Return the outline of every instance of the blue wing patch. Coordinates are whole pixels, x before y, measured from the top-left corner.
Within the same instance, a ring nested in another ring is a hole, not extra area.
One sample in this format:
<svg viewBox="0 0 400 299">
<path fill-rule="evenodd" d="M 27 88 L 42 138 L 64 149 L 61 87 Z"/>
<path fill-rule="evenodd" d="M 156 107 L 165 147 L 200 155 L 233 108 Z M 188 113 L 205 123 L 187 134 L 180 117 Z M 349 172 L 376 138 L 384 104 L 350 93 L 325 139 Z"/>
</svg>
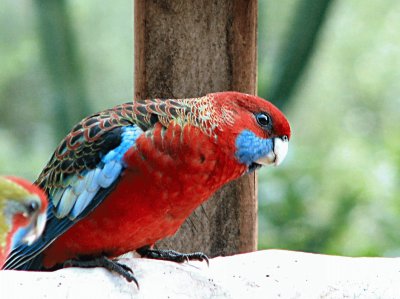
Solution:
<svg viewBox="0 0 400 299">
<path fill-rule="evenodd" d="M 31 245 L 22 244 L 17 242 L 13 244 L 12 251 L 4 264 L 3 269 L 36 270 L 41 270 L 41 257 L 40 253 L 44 250 L 55 240 L 78 221 L 83 218 L 100 204 L 115 187 L 125 166 L 123 159 L 124 154 L 132 147 L 134 146 L 137 139 L 143 132 L 137 125 L 122 127 L 121 140 L 120 144 L 102 157 L 101 161 L 94 169 L 88 170 L 79 175 L 75 175 L 69 181 L 69 187 L 54 191 L 47 210 L 47 219 L 45 231 L 40 238 Z"/>
<path fill-rule="evenodd" d="M 130 126 L 128 127 L 123 127 L 121 137 L 122 137 L 120 145 L 106 154 L 101 160 L 101 161 L 96 168 L 85 172 L 78 177 L 77 175 L 71 180 L 71 184 L 66 188 L 59 191 L 56 195 L 58 198 L 53 201 L 56 203 L 55 216 L 58 218 L 63 218 L 67 216 L 72 220 L 75 220 L 85 209 L 91 202 L 100 189 L 101 188 L 108 188 L 120 175 L 124 167 L 123 157 L 126 152 L 134 145 L 136 140 L 143 132 L 138 126 Z"/>
</svg>

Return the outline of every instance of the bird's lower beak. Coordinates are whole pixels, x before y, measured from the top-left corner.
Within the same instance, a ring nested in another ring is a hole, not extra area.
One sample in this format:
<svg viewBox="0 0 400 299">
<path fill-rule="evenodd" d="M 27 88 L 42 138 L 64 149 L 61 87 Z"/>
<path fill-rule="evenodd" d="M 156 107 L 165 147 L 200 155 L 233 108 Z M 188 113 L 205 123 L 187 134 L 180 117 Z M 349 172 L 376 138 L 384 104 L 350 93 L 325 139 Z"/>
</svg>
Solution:
<svg viewBox="0 0 400 299">
<path fill-rule="evenodd" d="M 286 138 L 277 137 L 273 139 L 274 145 L 272 150 L 265 156 L 256 161 L 256 163 L 263 165 L 268 165 L 273 164 L 277 166 L 278 165 L 284 160 L 287 154 L 288 150 L 288 139 Z"/>
<path fill-rule="evenodd" d="M 26 244 L 30 245 L 40 237 L 44 230 L 47 218 L 45 213 L 39 213 L 35 219 L 32 222 L 30 226 L 30 230 L 29 231 L 23 239 L 23 240 Z"/>
</svg>

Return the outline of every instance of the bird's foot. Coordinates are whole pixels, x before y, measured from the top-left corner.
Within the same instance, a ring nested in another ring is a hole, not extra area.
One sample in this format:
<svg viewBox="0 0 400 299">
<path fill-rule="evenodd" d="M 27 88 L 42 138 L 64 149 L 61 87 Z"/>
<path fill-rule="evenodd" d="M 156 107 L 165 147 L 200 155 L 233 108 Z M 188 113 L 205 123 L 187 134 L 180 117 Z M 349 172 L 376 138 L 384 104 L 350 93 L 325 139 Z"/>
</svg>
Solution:
<svg viewBox="0 0 400 299">
<path fill-rule="evenodd" d="M 64 262 L 64 267 L 74 267 L 89 268 L 102 267 L 112 272 L 116 272 L 123 277 L 129 282 L 134 282 L 139 289 L 139 285 L 137 280 L 133 274 L 133 272 L 131 268 L 125 265 L 112 260 L 104 256 L 90 260 L 78 260 L 74 259 Z"/>
<path fill-rule="evenodd" d="M 208 256 L 201 252 L 187 253 L 181 253 L 173 250 L 155 249 L 151 249 L 146 246 L 136 250 L 139 254 L 142 257 L 162 260 L 173 261 L 178 263 L 182 263 L 186 261 L 194 260 L 201 261 L 206 261 L 207 265 L 209 265 L 209 261 Z"/>
</svg>

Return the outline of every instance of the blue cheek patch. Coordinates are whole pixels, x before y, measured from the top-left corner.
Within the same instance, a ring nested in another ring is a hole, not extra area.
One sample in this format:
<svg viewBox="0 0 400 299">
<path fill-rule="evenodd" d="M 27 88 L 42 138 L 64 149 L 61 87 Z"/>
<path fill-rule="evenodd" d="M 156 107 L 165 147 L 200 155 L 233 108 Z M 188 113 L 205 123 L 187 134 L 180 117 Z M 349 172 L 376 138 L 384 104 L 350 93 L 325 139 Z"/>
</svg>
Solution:
<svg viewBox="0 0 400 299">
<path fill-rule="evenodd" d="M 235 155 L 240 162 L 248 166 L 252 163 L 265 156 L 271 151 L 272 151 L 274 146 L 272 138 L 270 139 L 264 139 L 259 137 L 252 132 L 248 130 L 243 130 L 238 136 L 235 143 L 236 147 L 236 151 Z"/>
</svg>

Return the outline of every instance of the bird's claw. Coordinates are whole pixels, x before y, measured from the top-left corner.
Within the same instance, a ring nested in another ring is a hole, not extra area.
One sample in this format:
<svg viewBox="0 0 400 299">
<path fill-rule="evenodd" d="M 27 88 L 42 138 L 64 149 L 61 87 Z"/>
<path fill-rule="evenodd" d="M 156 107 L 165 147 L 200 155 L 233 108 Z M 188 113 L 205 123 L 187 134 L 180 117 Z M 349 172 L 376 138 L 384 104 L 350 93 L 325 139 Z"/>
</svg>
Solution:
<svg viewBox="0 0 400 299">
<path fill-rule="evenodd" d="M 209 259 L 207 255 L 201 252 L 187 253 L 181 253 L 173 250 L 155 249 L 151 249 L 147 247 L 143 247 L 136 250 L 142 257 L 162 260 L 173 261 L 179 263 L 187 262 L 193 260 L 201 261 L 205 261 L 209 267 Z"/>
<path fill-rule="evenodd" d="M 113 261 L 119 265 L 126 271 L 133 274 L 133 270 L 128 266 L 124 264 L 117 262 Z"/>
<path fill-rule="evenodd" d="M 76 267 L 87 268 L 102 267 L 112 272 L 116 272 L 123 277 L 129 282 L 134 282 L 139 289 L 139 284 L 133 273 L 132 269 L 126 265 L 112 260 L 106 257 L 102 256 L 91 260 L 76 260 L 74 259 L 64 262 L 64 267 Z"/>
</svg>

